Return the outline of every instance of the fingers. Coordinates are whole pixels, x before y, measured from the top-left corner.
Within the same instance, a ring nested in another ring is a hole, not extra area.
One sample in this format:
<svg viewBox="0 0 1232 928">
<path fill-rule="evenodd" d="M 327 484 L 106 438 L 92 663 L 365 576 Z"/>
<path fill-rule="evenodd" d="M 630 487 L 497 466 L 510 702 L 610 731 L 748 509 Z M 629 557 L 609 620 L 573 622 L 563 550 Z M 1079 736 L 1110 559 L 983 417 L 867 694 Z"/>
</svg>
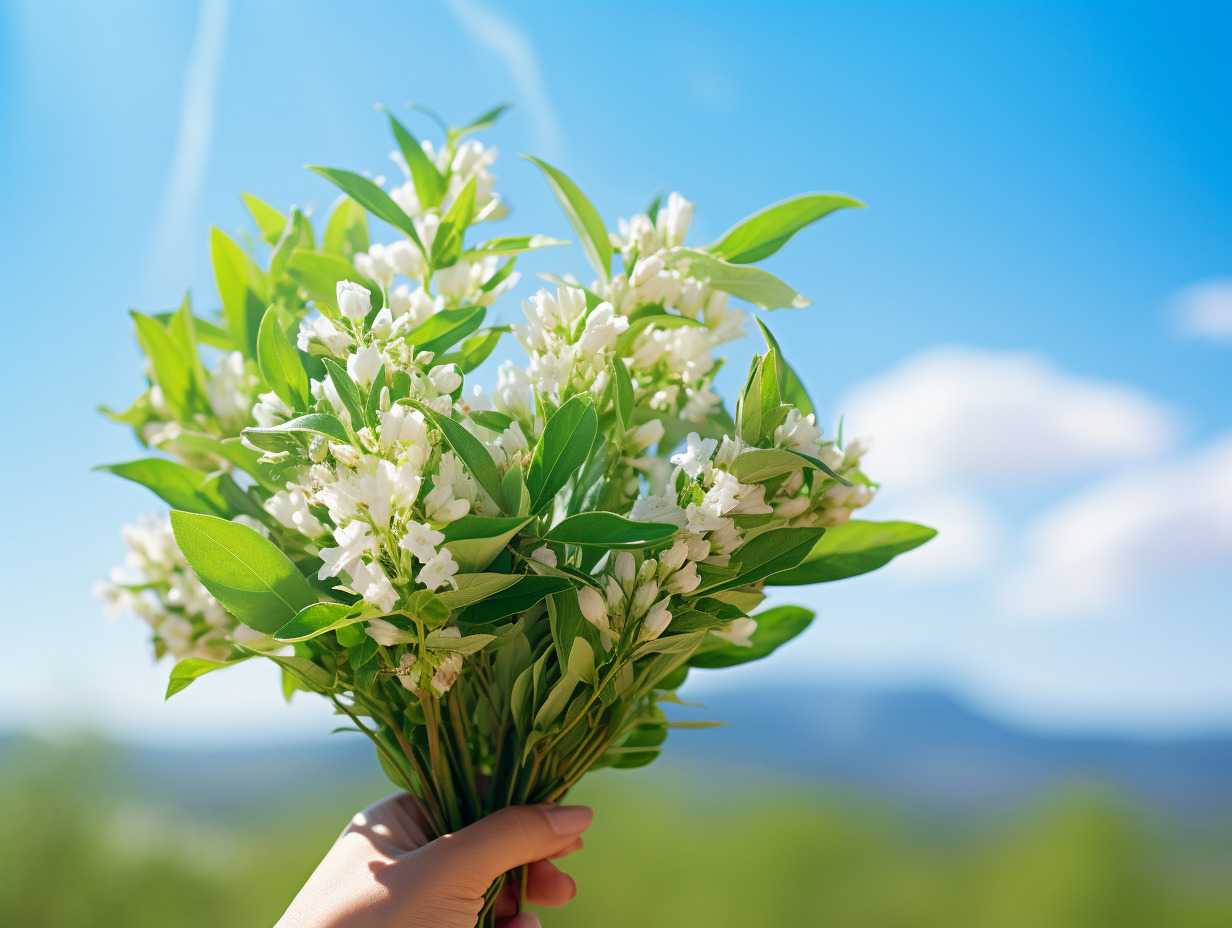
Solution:
<svg viewBox="0 0 1232 928">
<path fill-rule="evenodd" d="M 398 793 L 383 798 L 355 815 L 343 834 L 361 834 L 380 852 L 392 856 L 413 850 L 427 843 L 426 821 L 422 808 L 415 798 L 406 793 Z"/>
<path fill-rule="evenodd" d="M 502 928 L 541 928 L 541 922 L 537 916 L 533 913 L 527 912 L 522 912 L 503 924 Z"/>
<path fill-rule="evenodd" d="M 567 856 L 580 850 L 584 847 L 584 841 L 580 836 L 568 845 L 560 850 L 553 854 L 549 855 L 550 859 L 558 859 Z"/>
<path fill-rule="evenodd" d="M 535 905 L 551 907 L 563 906 L 574 898 L 577 891 L 574 879 L 559 869 L 553 864 L 545 860 L 532 863 L 529 867 L 527 890 L 527 901 Z"/>
<path fill-rule="evenodd" d="M 434 865 L 450 881 L 473 892 L 482 893 L 501 873 L 559 854 L 575 842 L 581 833 L 592 823 L 593 811 L 584 806 L 519 806 L 503 809 L 457 832 L 438 839 L 425 848 Z"/>
</svg>

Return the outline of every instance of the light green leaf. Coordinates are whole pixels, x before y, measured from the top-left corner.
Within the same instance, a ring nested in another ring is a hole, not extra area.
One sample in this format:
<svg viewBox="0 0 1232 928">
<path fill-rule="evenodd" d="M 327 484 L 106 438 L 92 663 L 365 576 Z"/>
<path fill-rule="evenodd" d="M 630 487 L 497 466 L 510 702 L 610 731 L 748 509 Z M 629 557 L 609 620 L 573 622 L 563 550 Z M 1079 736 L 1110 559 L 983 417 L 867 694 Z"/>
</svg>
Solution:
<svg viewBox="0 0 1232 928">
<path fill-rule="evenodd" d="M 167 699 L 186 688 L 197 679 L 207 673 L 226 668 L 247 660 L 250 654 L 236 659 L 223 661 L 217 661 L 201 658 L 189 658 L 178 661 L 172 669 L 169 679 L 165 697 Z"/>
<path fill-rule="evenodd" d="M 536 513 L 549 503 L 574 473 L 587 459 L 597 431 L 597 415 L 588 395 L 578 395 L 567 401 L 548 421 L 533 453 L 526 481 L 530 496 L 530 512 Z"/>
<path fill-rule="evenodd" d="M 700 650 L 689 659 L 689 666 L 703 668 L 721 668 L 749 662 L 767 656 L 780 646 L 798 635 L 806 629 L 814 617 L 813 611 L 797 606 L 780 606 L 752 616 L 759 624 L 752 635 L 750 646 L 740 646 L 712 637 L 711 641 L 722 642 L 713 648 L 707 647 Z"/>
<path fill-rule="evenodd" d="M 495 238 L 482 243 L 464 252 L 463 256 L 469 258 L 480 258 L 492 255 L 503 256 L 516 255 L 540 248 L 570 244 L 570 242 L 543 235 L 534 234 L 529 235 Z"/>
<path fill-rule="evenodd" d="M 463 242 L 466 230 L 473 220 L 477 178 L 472 177 L 461 190 L 448 211 L 441 221 L 432 245 L 431 254 L 433 268 L 445 268 L 455 264 L 462 252 Z"/>
<path fill-rule="evenodd" d="M 462 126 L 448 129 L 448 134 L 452 142 L 469 134 L 489 127 L 507 110 L 511 107 L 512 103 L 503 103 L 485 112 L 470 122 Z"/>
<path fill-rule="evenodd" d="M 466 607 L 458 617 L 459 624 L 465 627 L 491 623 L 508 616 L 524 611 L 552 594 L 571 587 L 570 581 L 557 577 L 528 574 L 519 576 L 518 582 L 490 596 L 486 599 Z"/>
<path fill-rule="evenodd" d="M 212 228 L 210 242 L 211 257 L 216 283 L 228 328 L 235 341 L 244 348 L 249 357 L 255 358 L 257 334 L 267 303 L 259 288 L 262 272 L 236 242 L 217 228 Z"/>
<path fill-rule="evenodd" d="M 759 268 L 729 263 L 706 253 L 677 247 L 668 254 L 670 263 L 687 274 L 707 281 L 713 288 L 767 309 L 808 307 L 812 301 L 801 295 L 775 276 Z"/>
<path fill-rule="evenodd" d="M 504 548 L 518 531 L 529 521 L 529 517 L 488 517 L 473 515 L 467 515 L 440 528 L 445 537 L 444 543 L 462 571 L 473 572 L 483 571 Z"/>
<path fill-rule="evenodd" d="M 685 633 L 659 637 L 642 643 L 635 648 L 632 655 L 635 660 L 642 658 L 650 654 L 681 654 L 691 652 L 698 647 L 707 633 L 704 629 Z"/>
<path fill-rule="evenodd" d="M 349 605 L 341 603 L 323 602 L 314 602 L 303 608 L 291 619 L 274 633 L 274 639 L 284 642 L 295 642 L 311 639 L 327 632 L 365 620 L 364 604 Z"/>
<path fill-rule="evenodd" d="M 242 434 L 255 446 L 268 450 L 277 450 L 290 437 L 318 434 L 338 443 L 349 443 L 350 438 L 343 423 L 333 415 L 318 413 L 311 413 L 268 428 L 260 428 L 252 427 L 242 430 Z"/>
<path fill-rule="evenodd" d="M 287 221 L 286 215 L 268 203 L 248 193 L 242 193 L 241 196 L 256 224 L 264 241 L 271 246 L 275 245 L 281 237 Z"/>
<path fill-rule="evenodd" d="M 798 585 L 833 581 L 859 575 L 880 568 L 897 556 L 920 546 L 936 535 L 936 529 L 907 522 L 877 522 L 853 520 L 842 525 L 829 528 L 798 566 L 767 579 L 769 585 Z"/>
<path fill-rule="evenodd" d="M 777 251 L 799 231 L 821 218 L 841 208 L 865 206 L 860 201 L 840 194 L 812 193 L 797 196 L 772 205 L 740 221 L 707 250 L 734 264 L 747 264 L 764 259 Z"/>
<path fill-rule="evenodd" d="M 222 516 L 229 515 L 231 507 L 221 495 L 216 481 L 207 481 L 207 475 L 177 462 L 158 458 L 148 458 L 125 463 L 98 466 L 95 470 L 104 470 L 145 486 L 174 508 L 191 512 Z"/>
<path fill-rule="evenodd" d="M 445 590 L 437 594 L 451 612 L 472 604 L 485 599 L 511 586 L 519 580 L 519 575 L 503 573 L 458 573 L 453 578 L 457 585 L 457 590 Z"/>
<path fill-rule="evenodd" d="M 492 353 L 499 343 L 502 336 L 511 330 L 509 326 L 503 325 L 480 329 L 474 334 L 464 339 L 457 350 L 438 357 L 434 363 L 441 364 L 456 363 L 463 374 L 469 373 L 479 367 Z"/>
<path fill-rule="evenodd" d="M 337 298 L 337 282 L 345 280 L 359 283 L 369 291 L 373 309 L 381 309 L 384 298 L 380 285 L 363 275 L 347 261 L 334 255 L 296 248 L 292 253 L 287 266 L 287 273 L 306 293 L 310 299 L 333 305 Z"/>
<path fill-rule="evenodd" d="M 454 308 L 447 308 L 433 314 L 405 335 L 405 341 L 422 351 L 431 351 L 438 354 L 446 351 L 458 342 L 477 330 L 482 323 L 486 313 L 486 308 L 482 306 L 461 306 Z"/>
<path fill-rule="evenodd" d="M 262 656 L 272 660 L 297 679 L 310 691 L 322 693 L 330 691 L 336 683 L 336 673 L 331 673 L 310 659 L 296 655 L 288 656 L 267 652 L 257 652 L 239 645 L 240 650 L 246 651 L 256 656 Z"/>
<path fill-rule="evenodd" d="M 291 410 L 307 408 L 312 402 L 308 377 L 295 346 L 284 333 L 289 321 L 285 313 L 272 305 L 266 312 L 260 325 L 257 342 L 257 360 L 263 379 Z"/>
<path fill-rule="evenodd" d="M 365 426 L 365 401 L 359 391 L 358 387 L 344 368 L 331 358 L 322 358 L 323 364 L 339 398 L 348 411 L 353 428 L 357 431 Z"/>
<path fill-rule="evenodd" d="M 486 447 L 461 424 L 421 403 L 413 402 L 413 405 L 441 430 L 446 440 L 470 472 L 498 506 L 503 506 L 503 494 L 500 475 Z"/>
<path fill-rule="evenodd" d="M 421 252 L 427 252 L 411 219 L 383 189 L 370 179 L 349 171 L 318 166 L 308 166 L 308 169 L 330 180 L 369 212 L 405 233 L 419 248 Z"/>
<path fill-rule="evenodd" d="M 258 631 L 268 634 L 276 632 L 302 609 L 316 601 L 317 595 L 289 558 L 271 542 L 248 526 L 207 515 L 172 510 L 171 523 L 178 547 L 203 584 L 236 617 Z"/>
<path fill-rule="evenodd" d="M 165 402 L 181 419 L 188 419 L 193 411 L 193 388 L 191 370 L 188 362 L 165 328 L 153 318 L 132 311 L 138 340 L 143 351 L 151 364 L 155 381 L 160 388 Z"/>
<path fill-rule="evenodd" d="M 427 635 L 425 641 L 426 647 L 435 649 L 446 650 L 465 655 L 471 654 L 481 649 L 497 638 L 490 634 L 475 634 L 458 637 L 445 636 L 438 632 L 434 632 Z"/>
<path fill-rule="evenodd" d="M 439 205 L 446 190 L 446 181 L 434 164 L 428 157 L 419 142 L 392 113 L 387 113 L 393 133 L 409 169 L 420 204 L 427 209 Z"/>
<path fill-rule="evenodd" d="M 366 210 L 350 197 L 342 196 L 334 207 L 327 224 L 323 238 L 323 250 L 340 257 L 348 263 L 352 261 L 355 254 L 367 251 L 370 243 Z"/>
<path fill-rule="evenodd" d="M 818 459 L 809 455 L 789 449 L 773 448 L 775 449 L 750 449 L 743 452 L 737 457 L 731 466 L 731 473 L 743 483 L 759 483 L 780 475 L 808 468 L 819 470 L 846 485 L 850 485 L 850 481 L 840 476 Z"/>
<path fill-rule="evenodd" d="M 781 528 L 765 532 L 752 538 L 734 552 L 731 559 L 730 569 L 734 571 L 734 576 L 713 584 L 703 583 L 696 592 L 709 592 L 745 586 L 796 566 L 808 555 L 825 530 L 821 528 Z"/>
<path fill-rule="evenodd" d="M 776 350 L 778 357 L 777 369 L 780 391 L 784 401 L 798 408 L 802 415 L 815 414 L 815 410 L 806 388 L 802 381 L 791 366 L 785 360 L 782 350 L 774 336 L 760 318 L 754 317 L 769 347 Z"/>
<path fill-rule="evenodd" d="M 612 371 L 613 381 L 616 386 L 614 397 L 617 411 L 623 425 L 627 429 L 631 421 L 634 408 L 634 391 L 628 369 L 623 359 L 615 355 L 609 362 Z"/>
<path fill-rule="evenodd" d="M 632 521 L 614 513 L 602 511 L 588 511 L 567 517 L 552 528 L 545 536 L 546 540 L 569 544 L 607 548 L 641 548 L 660 543 L 671 537 L 677 530 L 677 525 L 666 523 Z"/>
<path fill-rule="evenodd" d="M 576 233 L 588 258 L 605 280 L 610 280 L 612 249 L 606 228 L 596 209 L 574 183 L 561 171 L 532 156 L 523 155 L 541 169 Z"/>
</svg>

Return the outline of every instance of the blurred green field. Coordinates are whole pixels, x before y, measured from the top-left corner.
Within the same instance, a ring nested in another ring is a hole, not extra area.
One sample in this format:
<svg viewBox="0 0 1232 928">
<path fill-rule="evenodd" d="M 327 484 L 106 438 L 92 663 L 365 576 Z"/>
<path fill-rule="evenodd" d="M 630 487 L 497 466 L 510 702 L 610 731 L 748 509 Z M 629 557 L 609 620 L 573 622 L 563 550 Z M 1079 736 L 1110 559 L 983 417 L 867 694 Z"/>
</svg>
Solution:
<svg viewBox="0 0 1232 928">
<path fill-rule="evenodd" d="M 1026 805 L 977 817 L 924 815 L 853 794 L 825 792 L 802 784 L 746 780 L 725 787 L 721 771 L 700 772 L 697 782 L 659 775 L 647 771 L 598 773 L 575 796 L 598 809 L 586 850 L 566 862 L 581 889 L 567 910 L 542 913 L 547 926 L 706 926 L 791 925 L 872 928 L 1226 928 L 1232 921 L 1232 822 L 1183 822 L 1156 816 L 1104 791 L 1071 786 Z M 104 926 L 269 926 L 355 808 L 388 791 L 378 778 L 331 779 L 303 769 L 297 779 L 310 787 L 290 800 L 238 795 L 224 812 L 178 794 L 174 783 L 150 784 L 134 777 L 122 751 L 97 744 L 62 749 L 19 740 L 0 747 L 0 924 L 46 928 Z"/>
</svg>

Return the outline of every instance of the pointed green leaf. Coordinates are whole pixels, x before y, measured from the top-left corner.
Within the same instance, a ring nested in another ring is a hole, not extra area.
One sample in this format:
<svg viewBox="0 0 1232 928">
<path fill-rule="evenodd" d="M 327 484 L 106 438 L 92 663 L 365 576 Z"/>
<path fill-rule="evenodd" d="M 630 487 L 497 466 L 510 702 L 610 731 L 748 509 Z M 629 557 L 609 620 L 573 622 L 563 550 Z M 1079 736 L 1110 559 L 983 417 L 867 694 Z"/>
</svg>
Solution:
<svg viewBox="0 0 1232 928">
<path fill-rule="evenodd" d="M 884 566 L 897 556 L 920 546 L 936 535 L 936 529 L 907 522 L 876 522 L 853 520 L 842 525 L 829 528 L 798 566 L 767 579 L 769 585 L 798 585 L 834 581 L 866 573 Z"/>
<path fill-rule="evenodd" d="M 808 307 L 812 301 L 801 295 L 775 276 L 761 269 L 745 265 L 732 264 L 712 255 L 679 247 L 668 254 L 670 263 L 688 275 L 707 281 L 711 287 L 767 309 Z"/>
<path fill-rule="evenodd" d="M 597 432 L 597 415 L 588 395 L 578 395 L 569 400 L 549 418 L 543 432 L 533 452 L 526 480 L 530 498 L 530 512 L 537 513 L 550 502 L 578 468 L 586 461 Z"/>
<path fill-rule="evenodd" d="M 801 229 L 841 208 L 865 206 L 860 201 L 840 194 L 811 193 L 797 196 L 772 205 L 742 220 L 724 234 L 709 250 L 714 254 L 734 264 L 747 264 L 764 259 L 777 251 Z"/>
<path fill-rule="evenodd" d="M 605 280 L 610 279 L 612 248 L 606 228 L 596 209 L 575 184 L 561 171 L 532 156 L 523 155 L 541 169 L 576 233 L 588 258 Z"/>
<path fill-rule="evenodd" d="M 383 189 L 370 179 L 349 171 L 318 166 L 310 166 L 307 168 L 331 181 L 362 206 L 374 215 L 402 231 L 419 247 L 421 252 L 427 252 L 411 219 Z"/>
<path fill-rule="evenodd" d="M 393 133 L 409 169 L 420 204 L 425 208 L 438 207 L 446 190 L 446 181 L 423 149 L 420 143 L 392 113 L 387 113 Z"/>
<path fill-rule="evenodd" d="M 801 607 L 788 605 L 777 607 L 752 616 L 758 623 L 757 629 L 752 633 L 750 646 L 740 646 L 711 637 L 711 641 L 722 641 L 716 648 L 704 647 L 688 660 L 689 666 L 703 668 L 720 668 L 733 666 L 766 657 L 780 646 L 798 635 L 806 629 L 814 617 L 813 611 Z"/>
<path fill-rule="evenodd" d="M 279 398 L 292 410 L 307 408 L 312 404 L 309 379 L 295 346 L 284 332 L 289 320 L 284 311 L 271 306 L 263 317 L 259 330 L 257 344 L 257 358 L 262 377 Z"/>
</svg>

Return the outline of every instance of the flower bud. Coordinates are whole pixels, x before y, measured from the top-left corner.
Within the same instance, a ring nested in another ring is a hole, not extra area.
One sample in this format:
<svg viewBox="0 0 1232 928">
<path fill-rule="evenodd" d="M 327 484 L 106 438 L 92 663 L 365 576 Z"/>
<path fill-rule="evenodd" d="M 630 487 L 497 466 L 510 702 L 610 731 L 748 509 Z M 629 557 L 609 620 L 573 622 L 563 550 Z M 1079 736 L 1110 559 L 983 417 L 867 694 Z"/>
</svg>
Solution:
<svg viewBox="0 0 1232 928">
<path fill-rule="evenodd" d="M 659 591 L 658 585 L 652 581 L 648 581 L 637 588 L 631 603 L 631 611 L 634 617 L 641 616 L 649 609 Z"/>
<path fill-rule="evenodd" d="M 633 584 L 636 567 L 633 555 L 626 551 L 621 551 L 616 555 L 614 573 L 615 578 L 623 587 L 628 588 Z"/>
<path fill-rule="evenodd" d="M 317 435 L 311 439 L 308 451 L 310 459 L 314 462 L 319 464 L 324 461 L 328 452 L 326 441 L 323 436 Z"/>
<path fill-rule="evenodd" d="M 700 584 L 701 580 L 695 562 L 689 562 L 686 567 L 672 575 L 669 581 L 664 588 L 669 593 L 686 595 L 693 592 Z"/>
<path fill-rule="evenodd" d="M 339 311 L 346 317 L 353 320 L 361 320 L 371 311 L 371 296 L 367 288 L 355 282 L 343 280 L 338 282 L 336 286 L 336 297 Z"/>
<path fill-rule="evenodd" d="M 669 572 L 677 571 L 683 566 L 688 554 L 688 543 L 682 539 L 677 539 L 671 548 L 659 555 L 658 561 Z"/>
<path fill-rule="evenodd" d="M 671 621 L 672 615 L 667 606 L 669 599 L 663 598 L 657 602 L 650 608 L 643 625 L 644 638 L 657 638 L 667 627 Z"/>
<path fill-rule="evenodd" d="M 363 457 L 360 452 L 352 446 L 331 442 L 329 444 L 329 450 L 337 462 L 348 467 L 357 467 Z"/>
<path fill-rule="evenodd" d="M 609 627 L 608 613 L 607 606 L 602 596 L 593 588 L 588 585 L 582 587 L 578 593 L 579 606 L 585 618 L 599 629 L 607 631 Z"/>
</svg>

